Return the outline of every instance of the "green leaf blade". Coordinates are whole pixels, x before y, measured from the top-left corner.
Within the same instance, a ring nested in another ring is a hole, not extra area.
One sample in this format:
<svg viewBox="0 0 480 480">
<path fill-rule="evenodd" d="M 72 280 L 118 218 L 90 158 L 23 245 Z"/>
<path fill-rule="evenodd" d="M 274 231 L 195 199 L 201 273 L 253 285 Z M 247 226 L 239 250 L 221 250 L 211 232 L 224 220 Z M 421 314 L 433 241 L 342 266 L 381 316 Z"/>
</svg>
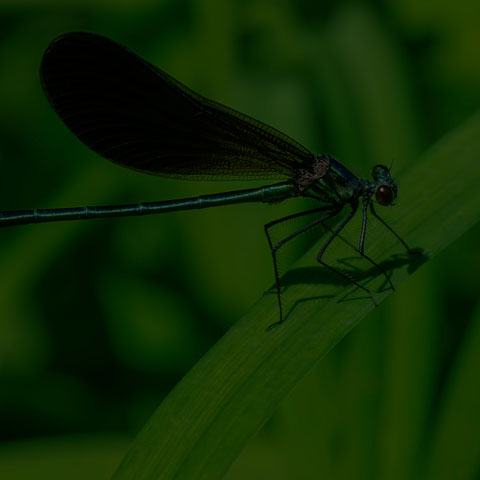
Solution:
<svg viewBox="0 0 480 480">
<path fill-rule="evenodd" d="M 312 281 L 290 285 L 285 296 L 288 317 L 281 327 L 265 332 L 266 327 L 277 320 L 278 314 L 275 295 L 265 295 L 201 360 L 182 380 L 165 400 L 138 436 L 116 474 L 115 479 L 220 479 L 246 443 L 271 415 L 279 403 L 308 370 L 354 327 L 373 307 L 371 299 L 322 270 L 315 261 L 315 250 L 310 250 L 294 268 L 299 272 L 315 268 L 321 285 Z M 423 255 L 404 256 L 401 246 L 388 231 L 378 230 L 378 236 L 369 240 L 367 251 L 375 252 L 389 263 L 393 283 L 397 286 L 429 258 L 437 254 L 480 220 L 480 161 L 480 116 L 477 115 L 439 143 L 418 161 L 408 173 L 399 179 L 401 190 L 398 204 L 395 208 L 395 227 L 412 247 L 422 247 Z M 340 242 L 335 248 L 335 256 L 342 258 L 351 255 L 351 248 Z M 374 292 L 384 281 L 376 272 L 367 275 L 373 279 L 367 285 Z M 381 301 L 390 291 L 375 293 L 376 300 Z M 320 296 L 316 299 L 299 301 L 292 307 L 290 299 L 307 299 Z"/>
</svg>

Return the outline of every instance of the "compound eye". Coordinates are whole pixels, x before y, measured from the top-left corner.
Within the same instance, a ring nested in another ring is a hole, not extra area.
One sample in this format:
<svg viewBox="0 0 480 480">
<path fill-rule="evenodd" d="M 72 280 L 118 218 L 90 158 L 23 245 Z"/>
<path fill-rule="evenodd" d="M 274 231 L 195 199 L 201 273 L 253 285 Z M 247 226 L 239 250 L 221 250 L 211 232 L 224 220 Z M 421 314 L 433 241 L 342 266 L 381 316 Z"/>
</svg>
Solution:
<svg viewBox="0 0 480 480">
<path fill-rule="evenodd" d="M 393 202 L 394 198 L 394 194 L 392 188 L 382 185 L 376 190 L 375 195 L 376 200 L 380 205 L 387 206 L 391 204 Z"/>
</svg>

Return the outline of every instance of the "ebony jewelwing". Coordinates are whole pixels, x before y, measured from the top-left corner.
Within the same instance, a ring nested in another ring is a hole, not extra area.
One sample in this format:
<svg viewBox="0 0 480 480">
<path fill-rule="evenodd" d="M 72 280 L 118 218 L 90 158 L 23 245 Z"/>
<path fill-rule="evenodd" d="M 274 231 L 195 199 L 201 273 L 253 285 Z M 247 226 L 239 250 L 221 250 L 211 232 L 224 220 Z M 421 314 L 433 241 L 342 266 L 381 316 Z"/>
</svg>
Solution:
<svg viewBox="0 0 480 480">
<path fill-rule="evenodd" d="M 362 225 L 358 252 L 384 275 L 393 290 L 393 284 L 385 271 L 364 253 L 368 209 L 402 243 L 409 253 L 414 253 L 394 230 L 376 214 L 373 199 L 382 206 L 391 205 L 397 196 L 397 188 L 386 165 L 375 165 L 372 170 L 373 181 L 358 178 L 349 170 L 329 155 L 317 155 L 279 131 L 235 110 L 203 97 L 126 48 L 103 36 L 84 32 L 75 32 L 62 35 L 52 41 L 43 56 L 41 67 L 41 83 L 50 104 L 69 129 L 88 147 L 103 157 L 128 168 L 150 174 L 181 179 L 238 180 L 265 179 L 283 179 L 282 182 L 262 187 L 183 199 L 125 205 L 47 209 L 0 212 L 0 226 L 107 217 L 154 214 L 180 210 L 195 209 L 246 202 L 275 203 L 293 197 L 309 197 L 321 202 L 320 206 L 275 220 L 264 226 L 273 259 L 280 318 L 276 325 L 283 321 L 283 317 L 276 252 L 294 237 L 337 216 L 347 204 L 352 209 L 332 231 L 316 256 L 319 263 L 339 274 L 364 291 L 375 301 L 371 292 L 341 271 L 325 263 L 322 258 L 326 249 L 362 206 Z M 275 244 L 268 231 L 280 222 L 315 213 L 319 217 Z"/>
</svg>

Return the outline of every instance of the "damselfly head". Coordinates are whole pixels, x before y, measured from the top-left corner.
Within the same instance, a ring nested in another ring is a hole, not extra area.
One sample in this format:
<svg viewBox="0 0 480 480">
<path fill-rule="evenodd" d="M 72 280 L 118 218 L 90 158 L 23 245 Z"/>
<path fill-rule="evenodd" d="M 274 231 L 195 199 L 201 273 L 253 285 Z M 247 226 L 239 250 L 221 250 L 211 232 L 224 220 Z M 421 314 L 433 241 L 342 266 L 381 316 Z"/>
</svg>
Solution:
<svg viewBox="0 0 480 480">
<path fill-rule="evenodd" d="M 390 175 L 390 170 L 384 165 L 379 164 L 372 168 L 372 176 L 375 182 L 375 198 L 378 203 L 383 206 L 391 205 L 397 196 L 397 187 Z"/>
</svg>

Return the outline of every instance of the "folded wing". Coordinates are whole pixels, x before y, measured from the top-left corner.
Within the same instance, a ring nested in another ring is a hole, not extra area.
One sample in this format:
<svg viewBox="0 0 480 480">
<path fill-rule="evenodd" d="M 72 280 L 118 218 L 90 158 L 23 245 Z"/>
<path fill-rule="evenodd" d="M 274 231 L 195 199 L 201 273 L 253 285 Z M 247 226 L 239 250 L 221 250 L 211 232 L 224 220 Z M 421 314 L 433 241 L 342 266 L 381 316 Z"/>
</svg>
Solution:
<svg viewBox="0 0 480 480">
<path fill-rule="evenodd" d="M 197 179 L 245 179 L 294 177 L 298 169 L 312 161 L 313 155 L 309 150 L 282 133 L 248 116 L 201 96 L 124 47 L 102 36 L 83 32 L 75 32 L 60 36 L 51 43 L 44 55 L 41 67 L 42 85 L 51 105 L 70 130 L 88 147 L 103 157 L 131 169 L 155 175 Z"/>
</svg>

